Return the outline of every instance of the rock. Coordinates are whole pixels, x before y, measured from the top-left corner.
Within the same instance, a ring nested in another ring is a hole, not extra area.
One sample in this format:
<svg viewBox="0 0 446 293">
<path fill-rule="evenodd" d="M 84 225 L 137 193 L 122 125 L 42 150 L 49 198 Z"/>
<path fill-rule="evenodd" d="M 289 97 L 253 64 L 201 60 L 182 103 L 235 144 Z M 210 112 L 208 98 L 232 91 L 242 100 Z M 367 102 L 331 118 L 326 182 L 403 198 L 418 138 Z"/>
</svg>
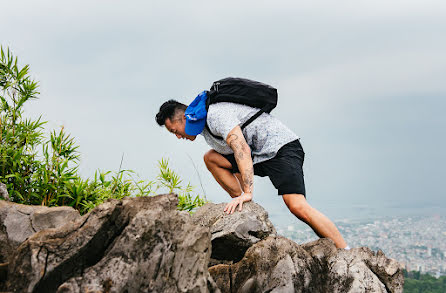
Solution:
<svg viewBox="0 0 446 293">
<path fill-rule="evenodd" d="M 0 198 L 2 198 L 8 201 L 10 200 L 8 191 L 7 190 L 6 185 L 0 182 Z"/>
<path fill-rule="evenodd" d="M 57 292 L 76 292 L 105 291 L 107 286 L 115 292 L 206 292 L 208 277 L 207 265 L 210 253 L 210 236 L 208 230 L 191 224 L 188 215 L 172 212 L 163 212 L 146 210 L 138 213 L 115 241 L 105 256 L 95 265 L 88 268 L 79 276 L 70 279 L 60 286 Z M 173 229 L 173 227 L 181 227 L 181 229 Z"/>
<path fill-rule="evenodd" d="M 276 234 L 276 230 L 268 218 L 267 212 L 259 205 L 253 202 L 249 202 L 244 204 L 241 212 L 237 211 L 230 215 L 223 212 L 226 203 L 218 204 L 208 203 L 199 209 L 192 217 L 195 223 L 209 228 L 211 233 L 212 249 L 211 258 L 222 261 L 232 261 L 237 262 L 242 258 L 247 249 L 254 244 L 270 235 Z"/>
<path fill-rule="evenodd" d="M 331 240 L 322 239 L 303 245 L 299 245 L 290 240 L 283 237 L 271 236 L 255 244 L 247 250 L 243 259 L 237 263 L 230 265 L 222 264 L 209 268 L 209 272 L 222 292 L 340 292 L 402 292 L 403 287 L 403 274 L 397 262 L 387 258 L 381 253 L 375 253 L 366 248 L 354 249 L 348 251 L 336 248 Z"/>
<path fill-rule="evenodd" d="M 307 282 L 311 279 L 311 274 L 309 269 L 312 262 L 311 255 L 294 242 L 283 237 L 271 236 L 255 244 L 247 250 L 243 259 L 237 263 L 230 265 L 219 265 L 209 268 L 209 272 L 222 292 L 299 292 L 299 284 Z"/>
<path fill-rule="evenodd" d="M 207 270 L 211 249 L 209 229 L 193 224 L 189 213 L 176 211 L 178 199 L 176 195 L 170 194 L 150 197 L 127 198 L 121 201 L 109 200 L 81 218 L 60 228 L 43 230 L 33 235 L 16 250 L 9 265 L 7 289 L 15 292 L 197 292 L 218 291 Z"/>
<path fill-rule="evenodd" d="M 79 212 L 71 207 L 56 207 L 32 206 L 13 203 L 12 202 L 0 201 L 0 262 L 7 262 L 9 258 L 17 247 L 30 236 L 39 231 L 44 229 L 60 227 L 67 223 L 80 217 Z"/>
<path fill-rule="evenodd" d="M 404 281 L 402 270 L 398 262 L 392 259 L 387 258 L 382 251 L 374 252 L 365 247 L 353 249 L 349 251 L 341 250 L 326 260 L 330 269 L 329 273 L 331 277 L 331 283 L 335 288 L 339 282 L 347 277 L 352 279 L 352 289 L 348 292 L 402 292 Z M 339 290 L 334 292 L 344 292 Z"/>
</svg>

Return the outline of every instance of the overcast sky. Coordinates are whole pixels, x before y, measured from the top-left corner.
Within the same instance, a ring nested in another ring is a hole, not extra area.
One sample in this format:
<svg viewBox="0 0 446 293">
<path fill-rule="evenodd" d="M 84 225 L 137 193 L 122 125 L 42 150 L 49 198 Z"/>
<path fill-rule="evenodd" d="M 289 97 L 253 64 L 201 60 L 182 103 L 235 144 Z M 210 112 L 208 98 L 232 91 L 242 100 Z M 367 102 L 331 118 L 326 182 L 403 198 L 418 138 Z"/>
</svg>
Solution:
<svg viewBox="0 0 446 293">
<path fill-rule="evenodd" d="M 304 168 L 308 197 L 311 204 L 333 218 L 373 212 L 384 214 L 397 208 L 413 212 L 416 206 L 432 212 L 445 207 L 446 117 L 446 1 L 360 1 L 128 1 L 1 1 L 0 23 L 0 44 L 11 49 L 22 64 L 30 64 L 32 76 L 40 82 L 40 99 L 29 104 L 26 113 L 34 118 L 42 113 L 49 129 L 63 126 L 76 138 L 82 154 L 81 171 L 85 177 L 93 176 L 95 169 L 116 170 L 124 153 L 124 168 L 133 169 L 143 178 L 153 179 L 157 172 L 157 159 L 169 158 L 172 166 L 185 181 L 190 181 L 201 194 L 200 177 L 208 199 L 217 202 L 227 201 L 228 197 L 205 168 L 202 157 L 208 148 L 202 137 L 193 142 L 180 141 L 155 123 L 154 117 L 163 102 L 171 97 L 189 104 L 200 91 L 208 88 L 214 80 L 229 76 L 246 77 L 268 83 L 279 89 L 279 103 L 273 113 L 300 137 L 306 154 Z M 255 177 L 254 196 L 274 217 L 288 213 L 269 180 Z"/>
</svg>

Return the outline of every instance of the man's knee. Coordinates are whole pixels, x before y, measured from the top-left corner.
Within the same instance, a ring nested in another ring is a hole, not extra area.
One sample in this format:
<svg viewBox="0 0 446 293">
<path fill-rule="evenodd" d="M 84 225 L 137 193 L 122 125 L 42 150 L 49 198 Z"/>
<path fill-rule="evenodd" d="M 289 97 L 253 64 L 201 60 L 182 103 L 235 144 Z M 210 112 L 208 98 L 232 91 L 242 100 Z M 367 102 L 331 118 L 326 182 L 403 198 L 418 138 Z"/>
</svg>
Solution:
<svg viewBox="0 0 446 293">
<path fill-rule="evenodd" d="M 210 149 L 212 150 L 207 151 L 204 156 L 204 161 L 208 170 L 212 172 L 213 170 L 220 169 L 228 169 L 232 168 L 232 166 L 230 162 L 222 155 L 215 151 L 216 150 Z"/>
<path fill-rule="evenodd" d="M 217 165 L 218 165 L 218 156 L 222 156 L 220 154 L 215 151 L 216 150 L 211 149 L 205 153 L 203 158 L 206 166 L 209 170 Z"/>
<path fill-rule="evenodd" d="M 306 222 L 308 221 L 308 213 L 310 208 L 311 210 L 311 207 L 307 202 L 304 196 L 300 194 L 286 194 L 288 195 L 283 195 L 283 199 L 290 211 L 296 216 L 300 219 Z"/>
</svg>

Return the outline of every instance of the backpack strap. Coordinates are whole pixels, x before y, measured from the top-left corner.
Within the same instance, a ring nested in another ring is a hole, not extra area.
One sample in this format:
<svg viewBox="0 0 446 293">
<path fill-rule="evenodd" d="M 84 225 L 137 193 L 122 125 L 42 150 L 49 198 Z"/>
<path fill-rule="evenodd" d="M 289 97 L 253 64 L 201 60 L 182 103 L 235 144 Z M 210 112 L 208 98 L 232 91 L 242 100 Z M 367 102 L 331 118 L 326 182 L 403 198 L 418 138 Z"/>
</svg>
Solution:
<svg viewBox="0 0 446 293">
<path fill-rule="evenodd" d="M 241 125 L 241 130 L 244 131 L 242 130 L 246 127 L 262 114 L 265 112 L 268 112 L 270 109 L 270 105 L 266 106 L 260 110 L 245 122 Z M 208 132 L 215 138 L 220 140 L 224 140 L 223 138 L 214 134 L 213 134 L 208 125 L 206 121 L 206 123 L 205 126 Z"/>
<path fill-rule="evenodd" d="M 206 121 L 205 127 L 210 134 L 215 138 L 219 140 L 224 140 L 223 138 L 214 134 L 213 134 L 208 125 Z"/>
<path fill-rule="evenodd" d="M 241 127 L 242 130 L 257 118 L 262 114 L 265 112 L 269 112 L 271 110 L 271 106 L 269 105 L 268 105 L 264 107 L 250 118 L 244 123 Z"/>
</svg>

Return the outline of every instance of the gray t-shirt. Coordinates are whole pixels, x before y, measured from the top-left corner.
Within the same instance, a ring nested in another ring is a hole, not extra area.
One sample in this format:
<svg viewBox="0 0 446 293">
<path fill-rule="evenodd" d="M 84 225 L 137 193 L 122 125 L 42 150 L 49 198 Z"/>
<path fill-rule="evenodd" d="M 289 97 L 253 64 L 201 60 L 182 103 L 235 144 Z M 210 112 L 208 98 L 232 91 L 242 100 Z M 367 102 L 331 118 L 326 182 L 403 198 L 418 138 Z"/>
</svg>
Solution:
<svg viewBox="0 0 446 293">
<path fill-rule="evenodd" d="M 290 142 L 298 139 L 298 136 L 276 118 L 268 113 L 264 113 L 243 129 L 243 134 L 249 146 L 250 146 L 254 164 L 262 162 L 273 158 L 281 147 Z M 235 127 L 242 124 L 259 111 L 259 109 L 240 104 L 225 102 L 220 102 L 209 106 L 207 117 L 207 123 L 212 133 L 225 139 L 220 140 L 213 137 L 206 128 L 201 133 L 204 137 L 208 145 L 220 154 L 232 154 L 233 152 L 226 142 L 226 139 L 230 131 Z"/>
</svg>

